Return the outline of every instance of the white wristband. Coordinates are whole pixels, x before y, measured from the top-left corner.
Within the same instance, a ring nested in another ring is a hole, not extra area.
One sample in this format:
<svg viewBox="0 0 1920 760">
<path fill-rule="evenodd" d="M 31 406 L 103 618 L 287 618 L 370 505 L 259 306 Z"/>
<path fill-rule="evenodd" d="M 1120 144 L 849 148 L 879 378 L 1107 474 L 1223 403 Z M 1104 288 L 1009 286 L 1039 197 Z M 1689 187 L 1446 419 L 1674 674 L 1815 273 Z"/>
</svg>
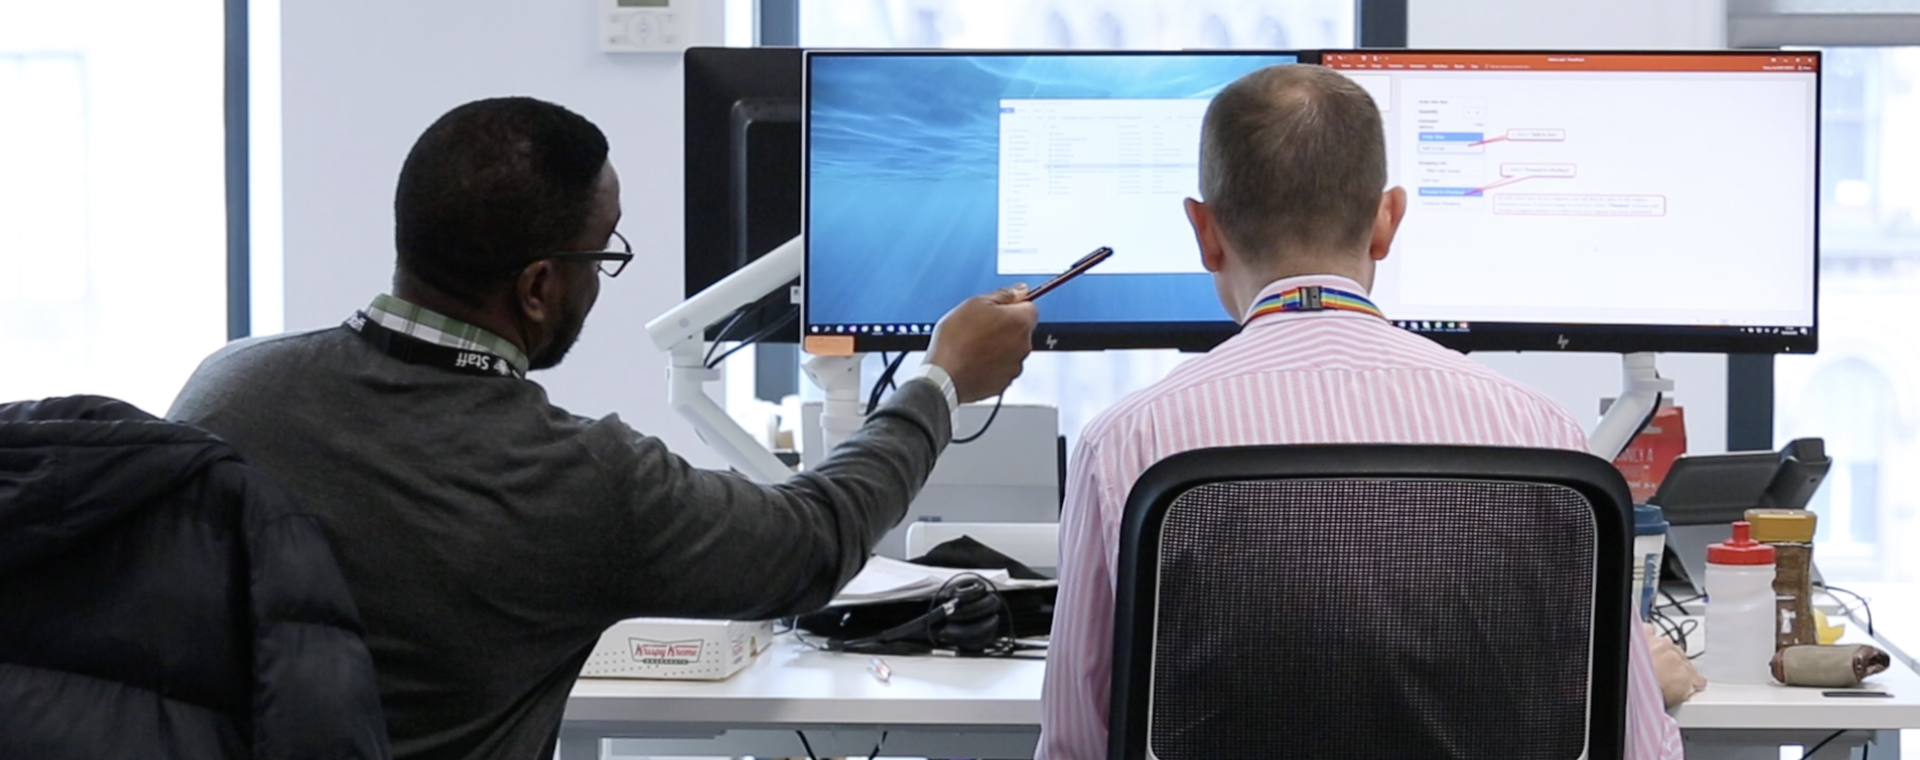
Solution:
<svg viewBox="0 0 1920 760">
<path fill-rule="evenodd" d="M 929 363 L 923 363 L 913 375 L 909 376 L 908 380 L 925 379 L 933 383 L 939 388 L 948 404 L 950 413 L 956 413 L 960 404 L 955 386 L 948 372 L 936 365 Z"/>
</svg>

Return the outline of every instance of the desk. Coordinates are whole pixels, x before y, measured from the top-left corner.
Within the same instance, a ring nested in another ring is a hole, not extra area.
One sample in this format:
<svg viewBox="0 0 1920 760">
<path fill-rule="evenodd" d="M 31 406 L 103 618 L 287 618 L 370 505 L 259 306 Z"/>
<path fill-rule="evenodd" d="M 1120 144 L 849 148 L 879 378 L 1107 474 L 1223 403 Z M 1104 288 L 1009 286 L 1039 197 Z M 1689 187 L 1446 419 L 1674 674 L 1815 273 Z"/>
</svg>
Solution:
<svg viewBox="0 0 1920 760">
<path fill-rule="evenodd" d="M 1775 685 L 1714 685 L 1674 711 L 1682 729 L 1689 760 L 1720 760 L 1724 758 L 1779 758 L 1778 745 L 1792 744 L 1810 747 L 1845 729 L 1816 758 L 1846 758 L 1852 748 L 1872 743 L 1871 757 L 1899 760 L 1899 729 L 1920 727 L 1920 676 L 1902 664 L 1868 681 L 1872 688 L 1893 693 L 1896 697 L 1884 699 L 1824 697 L 1819 689 L 1786 687 Z"/>
<path fill-rule="evenodd" d="M 883 729 L 889 733 L 884 754 L 902 756 L 1030 758 L 1037 738 L 1044 663 L 1038 660 L 891 657 L 892 683 L 882 684 L 866 671 L 869 657 L 813 651 L 789 637 L 785 637 L 729 681 L 683 682 L 584 678 L 574 688 L 563 720 L 561 760 L 596 760 L 604 737 L 645 739 L 621 748 L 619 754 L 805 756 L 794 731 L 805 730 L 818 756 L 867 756 Z M 1844 728 L 1850 731 L 1827 745 L 1817 757 L 1846 757 L 1850 748 L 1874 741 L 1873 759 L 1895 760 L 1898 733 L 1889 729 L 1920 728 L 1920 676 L 1902 662 L 1868 682 L 1897 696 L 1888 700 L 1821 697 L 1820 690 L 1770 686 L 1714 685 L 1675 712 L 1688 744 L 1689 760 L 1778 757 L 1780 744 L 1812 745 Z M 1865 637 L 1849 628 L 1849 639 Z"/>
<path fill-rule="evenodd" d="M 883 729 L 888 732 L 885 755 L 1030 758 L 1038 738 L 1039 704 L 1045 665 L 1043 660 L 999 658 L 965 659 L 941 656 L 887 658 L 892 670 L 891 682 L 882 684 L 866 670 L 871 657 L 814 651 L 789 636 L 785 636 L 730 680 L 716 682 L 580 679 L 569 698 L 562 729 L 561 760 L 592 760 L 599 757 L 601 737 L 648 738 L 636 751 L 622 745 L 620 754 L 806 756 L 794 731 L 805 730 L 817 756 L 868 756 Z"/>
<path fill-rule="evenodd" d="M 1920 675 L 1898 657 L 1888 671 L 1868 679 L 1864 688 L 1892 693 L 1893 698 L 1848 698 L 1823 696 L 1822 689 L 1766 685 L 1713 684 L 1673 712 L 1683 730 L 1688 760 L 1711 760 L 1755 758 L 1778 759 L 1778 745 L 1793 744 L 1810 747 L 1845 729 L 1815 758 L 1847 758 L 1852 748 L 1872 743 L 1871 757 L 1899 760 L 1899 730 L 1920 728 Z M 1875 643 L 1865 633 L 1864 626 L 1850 623 L 1841 643 Z M 1703 629 L 1690 638 L 1696 652 L 1705 638 Z"/>
</svg>

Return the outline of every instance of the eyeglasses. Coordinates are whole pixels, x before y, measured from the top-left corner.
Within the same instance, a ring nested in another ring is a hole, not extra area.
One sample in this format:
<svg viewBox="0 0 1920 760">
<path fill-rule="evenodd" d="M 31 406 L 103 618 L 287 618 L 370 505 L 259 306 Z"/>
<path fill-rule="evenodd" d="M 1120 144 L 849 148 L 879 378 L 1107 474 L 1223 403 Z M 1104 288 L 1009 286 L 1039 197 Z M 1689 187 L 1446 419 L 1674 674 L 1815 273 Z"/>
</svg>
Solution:
<svg viewBox="0 0 1920 760">
<path fill-rule="evenodd" d="M 540 258 L 596 261 L 600 272 L 611 278 L 619 275 L 634 257 L 630 243 L 616 230 L 612 234 L 621 244 L 623 250 L 617 251 L 611 250 L 571 252 L 560 252 L 549 254 Z"/>
</svg>

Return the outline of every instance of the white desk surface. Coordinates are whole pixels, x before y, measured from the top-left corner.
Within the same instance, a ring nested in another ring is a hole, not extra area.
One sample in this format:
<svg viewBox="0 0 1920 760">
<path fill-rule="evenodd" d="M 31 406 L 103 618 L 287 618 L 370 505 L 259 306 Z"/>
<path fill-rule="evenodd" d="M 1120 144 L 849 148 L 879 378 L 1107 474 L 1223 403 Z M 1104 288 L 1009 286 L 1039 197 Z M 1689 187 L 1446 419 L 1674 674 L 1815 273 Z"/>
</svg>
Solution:
<svg viewBox="0 0 1920 760">
<path fill-rule="evenodd" d="M 882 684 L 866 670 L 870 657 L 814 651 L 786 635 L 752 664 L 728 680 L 715 682 L 588 678 L 576 682 L 564 717 L 568 721 L 730 726 L 913 726 L 1037 727 L 1044 662 L 1037 659 L 964 659 L 937 656 L 885 658 L 893 671 L 890 683 Z M 1869 679 L 1865 687 L 1895 694 L 1890 698 L 1823 697 L 1821 689 L 1778 686 L 1714 684 L 1674 712 L 1683 730 L 1920 728 L 1920 675 L 1898 661 L 1891 670 Z M 1848 640 L 1865 640 L 1850 627 Z"/>
<path fill-rule="evenodd" d="M 1673 711 L 1682 729 L 1920 729 L 1920 676 L 1897 656 L 1888 671 L 1869 678 L 1858 689 L 1891 693 L 1893 697 L 1827 697 L 1822 692 L 1835 690 L 1774 684 L 1761 685 L 1709 684 L 1708 688 Z M 1841 643 L 1872 643 L 1862 627 L 1850 623 Z M 1695 648 L 1704 637 L 1704 630 L 1692 636 Z"/>
<path fill-rule="evenodd" d="M 564 720 L 727 725 L 813 725 L 1038 726 L 1045 664 L 1041 659 L 928 657 L 884 657 L 892 672 L 889 683 L 881 683 L 868 670 L 869 656 L 816 651 L 784 635 L 750 665 L 727 680 L 717 682 L 582 678 L 573 687 Z"/>
<path fill-rule="evenodd" d="M 1673 712 L 1682 729 L 1903 729 L 1920 728 L 1920 677 L 1903 664 L 1896 664 L 1891 670 L 1868 679 L 1861 688 L 1893 693 L 1891 698 L 1855 698 L 1823 696 L 1824 689 L 1775 685 L 1713 684 Z"/>
</svg>

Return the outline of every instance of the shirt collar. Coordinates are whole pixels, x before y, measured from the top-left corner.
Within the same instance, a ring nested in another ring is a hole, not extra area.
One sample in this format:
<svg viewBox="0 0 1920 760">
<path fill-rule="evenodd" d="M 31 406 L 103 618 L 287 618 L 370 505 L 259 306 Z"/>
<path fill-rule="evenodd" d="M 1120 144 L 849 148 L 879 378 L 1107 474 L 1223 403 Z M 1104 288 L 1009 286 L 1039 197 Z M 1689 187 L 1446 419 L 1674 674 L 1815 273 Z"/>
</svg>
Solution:
<svg viewBox="0 0 1920 760">
<path fill-rule="evenodd" d="M 488 352 L 505 359 L 523 374 L 529 369 L 529 360 L 522 350 L 510 341 L 484 329 L 425 308 L 391 295 L 382 294 L 375 297 L 366 312 L 368 318 L 385 328 L 427 342 L 464 350 Z"/>
<path fill-rule="evenodd" d="M 1251 301 L 1241 319 L 1243 325 L 1251 324 L 1253 307 L 1264 299 L 1294 288 L 1313 286 L 1335 289 L 1368 296 L 1368 290 L 1356 281 L 1343 276 L 1327 274 L 1314 274 L 1287 277 L 1269 283 Z M 1370 317 L 1370 315 L 1349 311 L 1326 310 L 1322 311 L 1294 311 L 1269 314 L 1261 321 L 1280 321 L 1312 316 L 1333 316 Z"/>
</svg>

